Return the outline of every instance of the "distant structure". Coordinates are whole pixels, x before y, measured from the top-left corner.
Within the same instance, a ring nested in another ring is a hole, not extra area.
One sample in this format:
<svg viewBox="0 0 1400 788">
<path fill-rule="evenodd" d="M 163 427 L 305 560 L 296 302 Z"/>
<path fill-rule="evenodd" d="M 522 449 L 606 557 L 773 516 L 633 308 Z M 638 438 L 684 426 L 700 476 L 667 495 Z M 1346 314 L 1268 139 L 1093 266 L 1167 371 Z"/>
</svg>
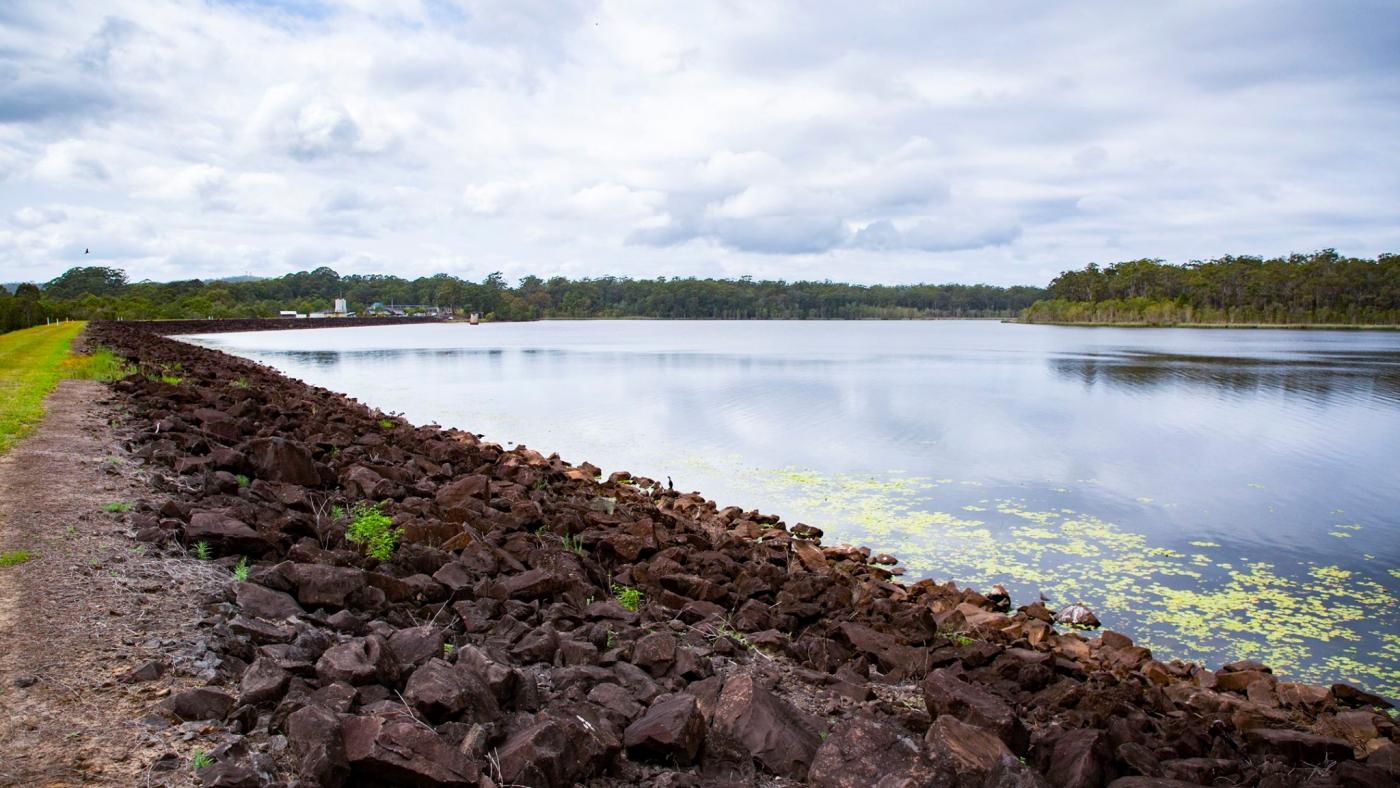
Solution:
<svg viewBox="0 0 1400 788">
<path fill-rule="evenodd" d="M 334 302 L 334 314 L 342 316 L 347 315 L 347 300 L 343 298 L 337 298 Z"/>
<path fill-rule="evenodd" d="M 475 312 L 471 312 L 469 316 L 469 325 L 479 325 L 479 313 Z"/>
</svg>

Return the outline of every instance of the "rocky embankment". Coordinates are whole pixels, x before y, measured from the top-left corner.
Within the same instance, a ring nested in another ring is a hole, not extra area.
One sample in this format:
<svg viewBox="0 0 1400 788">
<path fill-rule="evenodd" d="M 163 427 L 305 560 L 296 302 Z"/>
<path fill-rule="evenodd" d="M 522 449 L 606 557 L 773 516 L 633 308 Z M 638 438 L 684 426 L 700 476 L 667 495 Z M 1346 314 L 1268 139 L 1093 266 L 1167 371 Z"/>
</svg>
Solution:
<svg viewBox="0 0 1400 788">
<path fill-rule="evenodd" d="M 666 490 L 652 481 L 570 463 L 520 447 L 508 451 L 459 430 L 415 426 L 243 360 L 155 336 L 129 323 L 92 325 L 91 339 L 136 361 L 144 372 L 117 383 L 138 433 L 133 449 L 158 475 L 163 492 L 131 515 L 140 540 L 207 546 L 226 567 L 245 555 L 251 563 L 246 582 L 231 582 L 219 634 L 220 680 L 164 700 L 165 713 L 224 727 L 233 739 L 199 775 L 216 785 L 258 785 L 294 777 L 302 785 L 688 785 L 959 786 L 1394 785 L 1400 772 L 1400 734 L 1378 699 L 1349 686 L 1316 687 L 1278 680 L 1263 664 L 1244 662 L 1213 669 L 1160 660 L 1122 634 L 1061 631 L 1047 608 L 927 580 L 902 585 L 892 557 L 849 546 L 822 546 L 820 529 Z M 378 502 L 402 534 L 385 561 L 366 556 L 368 541 L 346 541 L 357 506 Z M 177 364 L 180 383 L 161 381 Z"/>
<path fill-rule="evenodd" d="M 433 318 L 411 317 L 336 317 L 332 318 L 255 318 L 188 320 L 128 321 L 123 324 L 129 328 L 165 335 L 221 333 L 321 328 L 339 328 L 361 326 L 415 325 L 443 322 Z"/>
</svg>

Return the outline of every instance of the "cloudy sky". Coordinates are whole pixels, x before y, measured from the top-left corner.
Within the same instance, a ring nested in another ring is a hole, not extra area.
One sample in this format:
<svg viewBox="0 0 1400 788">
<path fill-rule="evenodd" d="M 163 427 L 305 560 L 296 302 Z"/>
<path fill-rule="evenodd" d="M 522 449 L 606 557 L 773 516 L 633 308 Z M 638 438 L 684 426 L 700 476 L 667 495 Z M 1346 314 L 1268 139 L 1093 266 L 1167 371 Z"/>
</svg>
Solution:
<svg viewBox="0 0 1400 788">
<path fill-rule="evenodd" d="M 1400 249 L 1400 7 L 1392 2 L 987 3 L 781 2 L 452 2 L 448 0 L 39 2 L 0 2 L 0 280 L 46 280 L 76 264 L 113 264 L 138 280 L 270 274 L 328 265 L 343 273 L 555 275 L 742 276 L 898 282 L 943 281 L 1043 284 L 1064 268 L 1143 257 L 1182 261 L 1235 253 L 1275 254 L 1331 247 L 1363 257 Z"/>
</svg>

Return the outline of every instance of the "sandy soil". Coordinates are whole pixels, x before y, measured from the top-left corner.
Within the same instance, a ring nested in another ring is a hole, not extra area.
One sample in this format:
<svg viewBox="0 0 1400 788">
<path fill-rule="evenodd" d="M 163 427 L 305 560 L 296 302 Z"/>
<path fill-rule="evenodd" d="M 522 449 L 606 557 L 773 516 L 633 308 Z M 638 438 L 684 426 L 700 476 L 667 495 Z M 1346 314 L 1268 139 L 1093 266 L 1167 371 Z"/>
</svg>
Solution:
<svg viewBox="0 0 1400 788">
<path fill-rule="evenodd" d="M 0 785 L 180 785 L 194 782 L 187 760 L 194 750 L 213 748 L 204 731 L 167 723 L 151 713 L 156 703 L 174 688 L 200 684 L 212 674 L 197 624 L 208 616 L 201 606 L 223 584 L 222 570 L 130 539 L 126 514 L 102 512 L 102 505 L 153 497 L 136 466 L 126 462 L 119 442 L 120 418 L 105 386 L 89 381 L 64 381 L 50 394 L 45 422 L 28 438 L 0 459 L 0 551 L 25 549 L 35 556 L 24 564 L 0 568 Z M 153 660 L 165 666 L 164 675 L 152 681 L 123 681 L 129 671 Z"/>
</svg>

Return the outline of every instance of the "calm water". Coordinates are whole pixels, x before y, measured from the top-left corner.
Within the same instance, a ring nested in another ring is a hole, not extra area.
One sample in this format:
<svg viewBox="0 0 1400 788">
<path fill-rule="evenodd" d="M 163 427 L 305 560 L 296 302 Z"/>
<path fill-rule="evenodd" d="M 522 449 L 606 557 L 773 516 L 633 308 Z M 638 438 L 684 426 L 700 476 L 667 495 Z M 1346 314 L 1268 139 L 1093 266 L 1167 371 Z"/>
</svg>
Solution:
<svg viewBox="0 0 1400 788">
<path fill-rule="evenodd" d="M 1212 664 L 1248 656 L 1265 658 L 1293 677 L 1318 681 L 1341 678 L 1400 697 L 1400 333 L 1072 328 L 977 322 L 591 322 L 437 325 L 206 335 L 189 339 L 259 361 L 418 422 L 467 428 L 493 440 L 658 478 L 729 504 L 754 507 L 825 528 L 828 543 L 858 542 L 899 555 L 909 575 L 983 586 L 1003 581 L 1020 605 L 1043 591 L 1055 604 L 1082 601 L 1164 657 L 1199 659 Z"/>
</svg>

